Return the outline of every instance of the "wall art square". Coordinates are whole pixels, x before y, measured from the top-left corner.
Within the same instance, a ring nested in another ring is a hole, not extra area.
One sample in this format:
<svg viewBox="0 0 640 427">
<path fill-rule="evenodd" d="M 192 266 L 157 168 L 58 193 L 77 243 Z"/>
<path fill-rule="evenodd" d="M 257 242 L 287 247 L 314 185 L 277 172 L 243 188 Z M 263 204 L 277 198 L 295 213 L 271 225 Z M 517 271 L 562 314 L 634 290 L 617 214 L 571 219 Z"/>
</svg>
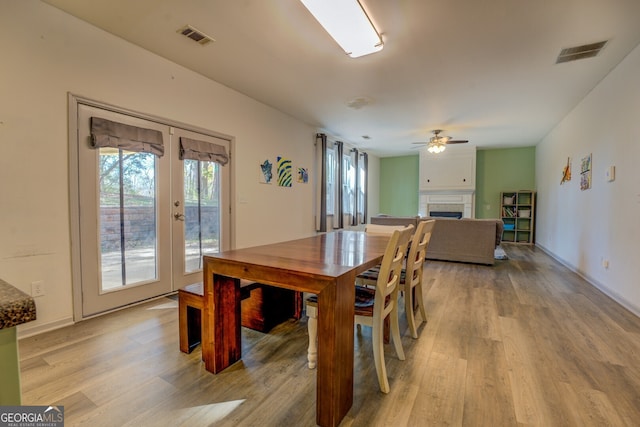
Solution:
<svg viewBox="0 0 640 427">
<path fill-rule="evenodd" d="M 302 183 L 308 183 L 308 168 L 306 168 L 298 167 L 297 174 L 297 182 Z"/>
<path fill-rule="evenodd" d="M 581 190 L 587 190 L 591 188 L 592 174 L 592 155 L 590 154 L 582 159 L 581 164 L 581 177 L 580 186 Z"/>
<path fill-rule="evenodd" d="M 292 187 L 292 164 L 291 160 L 283 157 L 277 156 L 277 170 L 278 176 L 277 181 L 279 186 L 284 187 Z"/>
<path fill-rule="evenodd" d="M 565 167 L 563 169 L 562 175 L 561 184 L 564 184 L 566 182 L 571 180 L 571 159 L 567 157 L 567 163 Z"/>
<path fill-rule="evenodd" d="M 267 158 L 264 162 L 259 165 L 260 169 L 259 182 L 265 184 L 271 184 L 273 176 L 273 165 Z"/>
</svg>

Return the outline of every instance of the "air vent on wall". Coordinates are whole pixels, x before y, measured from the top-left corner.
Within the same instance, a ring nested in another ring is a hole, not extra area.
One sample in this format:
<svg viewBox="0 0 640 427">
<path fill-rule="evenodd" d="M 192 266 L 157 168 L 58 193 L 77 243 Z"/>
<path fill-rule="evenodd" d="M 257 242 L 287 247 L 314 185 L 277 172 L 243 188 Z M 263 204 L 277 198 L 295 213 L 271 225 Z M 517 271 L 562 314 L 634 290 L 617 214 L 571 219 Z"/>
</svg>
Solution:
<svg viewBox="0 0 640 427">
<path fill-rule="evenodd" d="M 568 48 L 562 49 L 556 61 L 556 64 L 588 58 L 597 56 L 607 43 L 607 41 L 603 41 L 594 43 Z"/>
<path fill-rule="evenodd" d="M 180 28 L 177 32 L 195 41 L 201 45 L 205 45 L 216 40 L 209 36 L 189 25 L 185 25 L 187 26 Z"/>
</svg>

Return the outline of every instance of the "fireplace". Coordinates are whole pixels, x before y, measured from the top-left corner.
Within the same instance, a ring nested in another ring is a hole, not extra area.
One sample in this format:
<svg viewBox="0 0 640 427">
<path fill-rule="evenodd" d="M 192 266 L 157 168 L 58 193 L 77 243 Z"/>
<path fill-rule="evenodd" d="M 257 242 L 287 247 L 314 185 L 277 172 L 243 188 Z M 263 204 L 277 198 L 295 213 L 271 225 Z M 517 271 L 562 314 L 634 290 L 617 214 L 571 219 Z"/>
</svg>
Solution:
<svg viewBox="0 0 640 427">
<path fill-rule="evenodd" d="M 429 211 L 429 216 L 432 217 L 452 218 L 461 219 L 463 214 L 462 212 L 441 211 Z"/>
<path fill-rule="evenodd" d="M 419 212 L 420 216 L 443 216 L 459 218 L 474 218 L 474 213 L 473 207 L 474 197 L 473 192 L 455 192 L 447 193 L 439 192 L 437 193 L 421 192 L 419 198 Z M 445 213 L 439 215 L 437 213 Z"/>
</svg>

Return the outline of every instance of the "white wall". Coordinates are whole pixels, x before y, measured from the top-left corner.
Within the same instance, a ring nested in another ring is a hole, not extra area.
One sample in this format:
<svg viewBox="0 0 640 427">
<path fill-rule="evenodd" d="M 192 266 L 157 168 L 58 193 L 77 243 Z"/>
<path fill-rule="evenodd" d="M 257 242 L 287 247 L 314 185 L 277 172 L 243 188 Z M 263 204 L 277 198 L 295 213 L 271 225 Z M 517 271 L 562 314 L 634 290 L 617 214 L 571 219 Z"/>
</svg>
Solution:
<svg viewBox="0 0 640 427">
<path fill-rule="evenodd" d="M 36 0 L 13 1 L 0 0 L 0 146 L 0 277 L 29 294 L 32 281 L 44 280 L 47 295 L 36 299 L 38 321 L 22 325 L 21 334 L 71 322 L 72 308 L 68 173 L 67 93 L 71 93 L 120 107 L 229 135 L 235 138 L 235 169 L 236 199 L 234 205 L 236 248 L 307 236 L 314 233 L 314 183 L 286 188 L 258 183 L 258 165 L 265 159 L 281 155 L 291 158 L 295 166 L 313 167 L 315 128 L 115 37 Z"/>
<path fill-rule="evenodd" d="M 536 148 L 536 176 L 538 192 L 536 243 L 640 316 L 640 53 L 640 47 L 636 47 Z M 580 191 L 580 159 L 592 153 L 592 189 Z M 572 180 L 560 186 L 561 173 L 568 156 L 572 158 Z M 615 166 L 616 178 L 614 182 L 606 182 L 605 171 L 610 166 Z M 602 263 L 609 260 L 609 267 L 605 268 Z"/>
</svg>

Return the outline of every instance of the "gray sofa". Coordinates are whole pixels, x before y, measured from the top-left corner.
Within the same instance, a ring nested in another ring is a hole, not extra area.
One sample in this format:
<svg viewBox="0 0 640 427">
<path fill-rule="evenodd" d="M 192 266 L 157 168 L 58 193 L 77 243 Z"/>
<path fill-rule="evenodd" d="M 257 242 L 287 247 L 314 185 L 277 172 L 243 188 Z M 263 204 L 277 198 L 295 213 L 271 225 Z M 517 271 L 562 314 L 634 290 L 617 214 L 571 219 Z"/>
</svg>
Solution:
<svg viewBox="0 0 640 427">
<path fill-rule="evenodd" d="M 371 218 L 371 223 L 383 225 L 406 225 L 411 224 L 416 225 L 419 220 L 435 219 L 436 222 L 428 248 L 426 258 L 436 260 L 453 261 L 493 265 L 495 261 L 495 249 L 500 243 L 503 227 L 502 221 L 497 219 L 454 219 L 446 218 L 377 216 Z"/>
</svg>

